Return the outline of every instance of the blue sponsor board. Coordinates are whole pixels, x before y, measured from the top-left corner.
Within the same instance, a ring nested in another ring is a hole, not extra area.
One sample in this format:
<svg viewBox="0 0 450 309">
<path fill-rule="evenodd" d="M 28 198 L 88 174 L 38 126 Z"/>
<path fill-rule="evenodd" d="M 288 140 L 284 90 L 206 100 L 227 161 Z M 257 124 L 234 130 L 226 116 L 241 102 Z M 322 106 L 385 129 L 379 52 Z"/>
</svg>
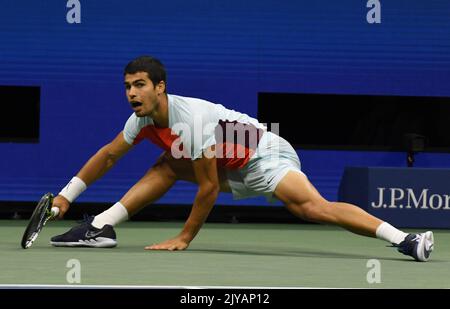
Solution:
<svg viewBox="0 0 450 309">
<path fill-rule="evenodd" d="M 414 168 L 382 168 L 360 167 L 346 167 L 339 187 L 339 200 L 357 205 L 379 218 L 399 227 L 440 228 L 450 228 L 450 169 Z"/>
<path fill-rule="evenodd" d="M 97 150 L 110 141 L 120 132 L 132 112 L 126 99 L 123 81 L 123 68 L 130 60 L 140 55 L 149 54 L 161 59 L 168 70 L 168 93 L 209 100 L 254 117 L 258 115 L 258 98 L 260 93 L 328 94 L 450 97 L 450 61 L 450 0 L 382 1 L 380 23 L 369 23 L 367 17 L 373 9 L 367 6 L 369 0 L 325 1 L 298 0 L 294 1 L 259 0 L 235 1 L 178 0 L 162 1 L 136 0 L 81 1 L 79 23 L 71 23 L 74 5 L 67 6 L 69 0 L 23 1 L 3 1 L 0 10 L 0 85 L 40 87 L 39 143 L 0 142 L 0 201 L 36 201 L 46 192 L 59 192 Z M 305 172 L 319 191 L 328 199 L 335 200 L 344 161 L 353 166 L 403 166 L 405 154 L 394 152 L 346 151 L 299 149 L 300 159 Z M 81 195 L 77 202 L 115 203 L 154 163 L 162 151 L 149 143 L 142 143 L 125 157 L 107 174 Z M 180 182 L 157 203 L 166 204 L 191 204 L 198 189 L 188 182 Z M 415 164 L 422 167 L 445 166 L 450 168 L 450 155 L 441 153 L 421 153 Z M 309 101 L 299 101 L 291 104 L 278 100 L 273 106 L 288 113 L 301 110 L 298 121 L 305 117 L 321 117 L 307 112 Z M 233 200 L 228 194 L 219 196 L 217 205 L 270 205 L 263 199 Z M 6 113 L 0 114 L 22 124 L 22 115 Z M 285 129 L 281 124 L 279 134 L 284 135 Z M 360 105 L 367 106 L 368 102 L 362 100 Z M 449 117 L 442 114 L 443 122 Z M 7 100 L 0 105 L 7 106 Z"/>
</svg>

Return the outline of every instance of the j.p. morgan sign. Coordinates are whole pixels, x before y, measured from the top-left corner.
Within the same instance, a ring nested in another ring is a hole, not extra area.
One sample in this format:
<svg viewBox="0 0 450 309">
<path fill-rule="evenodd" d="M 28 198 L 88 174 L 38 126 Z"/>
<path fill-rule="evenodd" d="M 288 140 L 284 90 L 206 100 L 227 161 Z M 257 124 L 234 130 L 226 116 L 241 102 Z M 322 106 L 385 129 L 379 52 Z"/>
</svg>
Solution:
<svg viewBox="0 0 450 309">
<path fill-rule="evenodd" d="M 378 193 L 377 201 L 371 202 L 370 206 L 373 208 L 409 209 L 436 210 L 450 210 L 450 195 L 446 194 L 439 194 L 430 192 L 428 188 L 420 190 L 415 190 L 411 188 L 376 188 Z"/>
<path fill-rule="evenodd" d="M 383 220 L 387 221 L 399 227 L 440 228 L 450 228 L 450 169 L 401 168 L 369 168 L 346 168 L 339 189 L 339 200 L 355 204 Z"/>
</svg>

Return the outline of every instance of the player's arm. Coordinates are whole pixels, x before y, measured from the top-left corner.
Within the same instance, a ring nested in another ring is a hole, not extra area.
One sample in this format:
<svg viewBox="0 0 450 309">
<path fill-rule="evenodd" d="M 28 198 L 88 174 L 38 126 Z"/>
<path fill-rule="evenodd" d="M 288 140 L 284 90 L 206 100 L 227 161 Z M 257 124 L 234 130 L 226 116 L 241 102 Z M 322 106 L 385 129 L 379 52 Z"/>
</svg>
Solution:
<svg viewBox="0 0 450 309">
<path fill-rule="evenodd" d="M 116 162 L 132 148 L 132 145 L 128 144 L 125 140 L 122 132 L 120 132 L 113 141 L 104 146 L 93 155 L 77 174 L 77 177 L 81 179 L 85 182 L 86 186 L 88 186 L 100 178 L 115 165 Z"/>
<path fill-rule="evenodd" d="M 199 186 L 198 189 L 191 212 L 180 234 L 176 237 L 158 244 L 146 247 L 146 249 L 167 250 L 181 250 L 186 249 L 197 234 L 203 224 L 206 220 L 210 212 L 214 205 L 220 190 L 219 180 L 217 170 L 216 157 L 209 157 L 204 155 L 200 158 L 193 161 L 193 167 L 196 179 Z M 207 150 L 208 153 L 214 153 L 214 146 Z"/>
<path fill-rule="evenodd" d="M 180 235 L 184 239 L 189 242 L 195 237 L 203 224 L 206 220 L 217 199 L 220 189 L 219 181 L 218 177 L 216 157 L 208 158 L 204 156 L 201 158 L 193 161 L 193 167 L 196 179 L 199 186 L 193 205 L 191 212 Z"/>
<path fill-rule="evenodd" d="M 124 140 L 123 132 L 120 132 L 113 141 L 104 146 L 95 154 L 89 159 L 78 173 L 69 183 L 66 187 L 62 189 L 58 196 L 53 200 L 53 205 L 60 208 L 59 218 L 62 218 L 64 214 L 68 209 L 70 203 L 74 200 L 91 184 L 101 177 L 114 166 L 117 161 L 133 147 Z"/>
</svg>

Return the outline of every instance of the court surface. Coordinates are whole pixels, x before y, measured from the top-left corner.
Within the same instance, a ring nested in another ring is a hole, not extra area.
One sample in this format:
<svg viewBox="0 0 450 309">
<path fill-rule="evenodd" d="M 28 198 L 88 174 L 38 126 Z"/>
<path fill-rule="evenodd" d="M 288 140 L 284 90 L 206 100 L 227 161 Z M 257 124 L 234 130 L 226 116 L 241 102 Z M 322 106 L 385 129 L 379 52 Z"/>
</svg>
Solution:
<svg viewBox="0 0 450 309">
<path fill-rule="evenodd" d="M 231 224 L 207 223 L 187 250 L 175 252 L 142 250 L 144 246 L 175 236 L 182 228 L 183 222 L 126 222 L 116 228 L 119 244 L 117 248 L 109 249 L 75 248 L 56 248 L 49 245 L 50 237 L 64 232 L 77 223 L 73 221 L 49 222 L 31 248 L 26 250 L 21 249 L 20 242 L 27 220 L 2 220 L 0 224 L 0 261 L 2 268 L 0 275 L 0 285 L 62 285 L 75 284 L 67 281 L 68 274 L 75 269 L 74 264 L 66 265 L 71 259 L 79 261 L 80 285 L 114 285 L 194 287 L 292 287 L 371 288 L 450 288 L 450 230 L 434 230 L 436 247 L 430 262 L 419 263 L 389 247 L 383 241 L 355 235 L 338 228 L 319 225 L 299 224 Z M 367 277 L 374 279 L 380 278 L 380 283 L 368 283 Z M 374 272 L 379 265 L 378 277 Z"/>
</svg>

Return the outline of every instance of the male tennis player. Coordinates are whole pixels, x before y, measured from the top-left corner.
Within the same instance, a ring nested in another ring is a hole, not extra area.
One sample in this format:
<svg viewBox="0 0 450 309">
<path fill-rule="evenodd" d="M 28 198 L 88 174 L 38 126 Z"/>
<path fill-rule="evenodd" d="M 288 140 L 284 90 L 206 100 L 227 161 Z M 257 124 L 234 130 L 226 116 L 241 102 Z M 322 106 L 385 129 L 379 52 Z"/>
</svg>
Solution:
<svg viewBox="0 0 450 309">
<path fill-rule="evenodd" d="M 260 195 L 281 200 L 294 215 L 309 221 L 337 225 L 358 234 L 378 238 L 389 242 L 401 252 L 419 261 L 427 261 L 433 248 L 433 235 L 431 231 L 419 234 L 407 234 L 369 214 L 360 208 L 351 204 L 328 201 L 321 196 L 301 170 L 299 159 L 296 152 L 286 140 L 269 131 L 255 119 L 243 114 L 204 100 L 167 94 L 166 89 L 166 72 L 161 62 L 155 58 L 144 56 L 131 61 L 125 68 L 124 74 L 126 95 L 133 112 L 120 133 L 88 160 L 76 176 L 65 186 L 54 200 L 54 205 L 60 208 L 59 218 L 63 217 L 70 205 L 88 186 L 101 177 L 124 155 L 135 145 L 146 139 L 161 147 L 164 151 L 153 167 L 114 205 L 102 213 L 73 228 L 64 234 L 51 238 L 51 244 L 57 246 L 115 247 L 117 243 L 113 226 L 127 219 L 142 208 L 156 201 L 168 191 L 178 179 L 198 183 L 198 189 L 190 214 L 182 230 L 173 238 L 144 248 L 151 250 L 183 250 L 187 248 L 207 218 L 220 191 L 231 192 L 236 199 Z"/>
</svg>

